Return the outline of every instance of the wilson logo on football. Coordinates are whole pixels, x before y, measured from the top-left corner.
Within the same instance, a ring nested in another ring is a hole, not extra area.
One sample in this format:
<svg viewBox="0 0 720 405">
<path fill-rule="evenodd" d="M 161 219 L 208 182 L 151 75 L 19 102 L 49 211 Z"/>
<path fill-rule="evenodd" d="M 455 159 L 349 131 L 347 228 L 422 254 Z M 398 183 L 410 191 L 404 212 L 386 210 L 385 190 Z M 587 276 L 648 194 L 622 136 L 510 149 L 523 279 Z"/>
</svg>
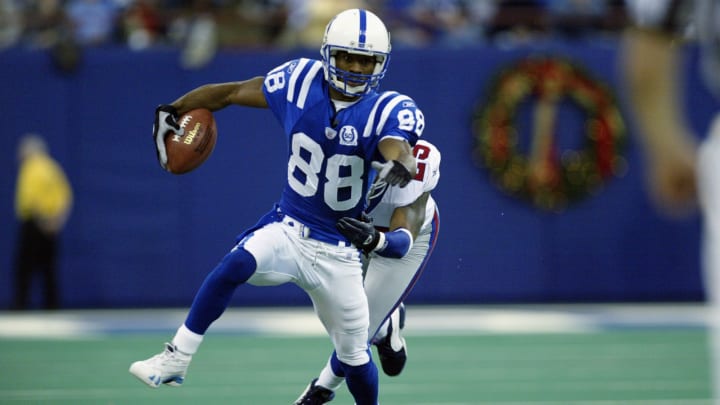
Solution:
<svg viewBox="0 0 720 405">
<path fill-rule="evenodd" d="M 190 145 L 191 144 L 198 133 L 200 129 L 201 125 L 201 123 L 197 122 L 199 123 L 196 123 L 193 129 L 189 131 L 183 142 L 188 145 Z"/>
</svg>

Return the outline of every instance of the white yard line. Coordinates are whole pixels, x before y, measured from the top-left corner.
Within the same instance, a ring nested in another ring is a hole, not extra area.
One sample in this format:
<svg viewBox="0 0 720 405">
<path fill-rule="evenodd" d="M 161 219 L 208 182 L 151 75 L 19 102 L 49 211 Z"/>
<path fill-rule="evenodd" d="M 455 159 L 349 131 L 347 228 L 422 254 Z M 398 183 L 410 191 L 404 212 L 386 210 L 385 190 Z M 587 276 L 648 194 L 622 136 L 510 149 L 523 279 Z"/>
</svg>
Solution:
<svg viewBox="0 0 720 405">
<path fill-rule="evenodd" d="M 700 328 L 706 326 L 707 310 L 703 304 L 659 304 L 627 305 L 614 304 L 610 305 L 549 305 L 465 306 L 408 306 L 406 334 L 411 335 L 444 335 L 499 333 L 580 333 L 613 328 Z M 0 312 L 0 338 L 71 338 L 83 336 L 98 336 L 115 333 L 163 333 L 172 334 L 184 319 L 187 309 L 153 309 L 149 310 L 68 310 L 48 312 L 39 311 L 25 312 Z M 229 333 L 307 336 L 321 336 L 325 333 L 311 308 L 230 308 L 212 327 L 213 333 Z"/>
</svg>

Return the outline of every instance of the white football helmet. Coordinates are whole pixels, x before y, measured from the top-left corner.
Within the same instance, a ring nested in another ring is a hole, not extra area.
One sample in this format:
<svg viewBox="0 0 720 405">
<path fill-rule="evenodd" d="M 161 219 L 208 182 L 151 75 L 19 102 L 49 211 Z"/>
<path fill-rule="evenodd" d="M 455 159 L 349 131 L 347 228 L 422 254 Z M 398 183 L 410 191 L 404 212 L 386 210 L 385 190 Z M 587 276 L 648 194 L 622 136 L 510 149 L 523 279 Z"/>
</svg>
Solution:
<svg viewBox="0 0 720 405">
<path fill-rule="evenodd" d="M 390 36 L 383 22 L 372 12 L 362 9 L 349 9 L 338 14 L 329 22 L 326 28 L 320 52 L 322 56 L 325 78 L 331 86 L 344 94 L 352 96 L 361 96 L 376 88 L 386 72 L 390 56 Z M 376 63 L 373 73 L 369 75 L 353 73 L 337 68 L 335 58 L 335 54 L 339 51 L 345 51 L 352 54 L 375 56 Z M 355 86 L 347 85 L 350 81 L 363 84 Z"/>
</svg>

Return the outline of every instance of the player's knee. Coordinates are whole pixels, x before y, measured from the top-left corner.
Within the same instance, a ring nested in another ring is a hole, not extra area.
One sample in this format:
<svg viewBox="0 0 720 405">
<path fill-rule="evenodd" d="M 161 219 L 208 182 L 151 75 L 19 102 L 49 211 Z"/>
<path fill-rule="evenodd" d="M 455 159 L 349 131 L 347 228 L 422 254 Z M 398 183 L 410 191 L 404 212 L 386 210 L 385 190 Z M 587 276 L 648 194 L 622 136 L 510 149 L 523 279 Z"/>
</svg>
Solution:
<svg viewBox="0 0 720 405">
<path fill-rule="evenodd" d="M 372 373 L 374 368 L 376 373 L 377 371 L 372 361 L 370 350 L 370 349 L 365 350 L 368 355 L 368 362 L 358 365 L 350 365 L 340 361 L 337 356 L 337 352 L 333 352 L 329 362 L 332 371 L 334 375 L 344 378 L 350 376 L 351 379 L 360 375 L 365 374 L 368 372 Z"/>
<path fill-rule="evenodd" d="M 357 366 L 365 364 L 370 361 L 370 357 L 366 351 L 352 351 L 354 352 L 340 353 L 338 355 L 338 359 L 343 363 L 352 366 Z"/>
<path fill-rule="evenodd" d="M 364 363 L 360 365 L 344 365 L 344 369 L 346 378 L 362 377 L 369 374 L 372 376 L 372 374 L 376 374 L 377 370 L 373 364 L 372 364 L 368 358 L 368 362 Z"/>
<path fill-rule="evenodd" d="M 367 351 L 363 350 L 364 351 L 355 351 L 342 354 L 338 354 L 338 359 L 342 364 L 353 367 L 357 366 L 361 366 L 370 362 L 371 357 Z M 345 369 L 346 373 L 347 375 L 347 369 Z"/>
<path fill-rule="evenodd" d="M 246 282 L 252 275 L 255 272 L 257 264 L 254 256 L 241 246 L 237 246 L 224 257 L 216 267 L 214 271 L 215 275 L 235 284 L 240 284 Z"/>
<path fill-rule="evenodd" d="M 366 341 L 366 335 L 362 336 L 359 335 L 352 338 L 347 337 L 335 339 L 336 345 L 335 350 L 339 361 L 344 364 L 352 366 L 357 366 L 368 363 L 370 360 L 370 356 Z"/>
</svg>

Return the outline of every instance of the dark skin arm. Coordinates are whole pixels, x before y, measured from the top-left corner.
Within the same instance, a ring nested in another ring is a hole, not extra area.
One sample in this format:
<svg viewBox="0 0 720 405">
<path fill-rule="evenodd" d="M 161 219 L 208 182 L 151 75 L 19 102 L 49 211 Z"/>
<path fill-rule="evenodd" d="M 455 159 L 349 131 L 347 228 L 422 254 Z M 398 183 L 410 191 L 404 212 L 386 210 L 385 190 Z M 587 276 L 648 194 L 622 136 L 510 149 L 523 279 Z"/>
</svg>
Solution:
<svg viewBox="0 0 720 405">
<path fill-rule="evenodd" d="M 399 228 L 404 228 L 409 230 L 415 240 L 425 220 L 425 207 L 430 193 L 425 192 L 412 203 L 406 206 L 395 208 L 391 217 L 389 230 L 393 231 Z"/>
<path fill-rule="evenodd" d="M 194 89 L 172 102 L 172 106 L 176 108 L 179 116 L 196 108 L 206 108 L 213 112 L 224 108 L 230 105 L 236 105 L 260 108 L 267 108 L 268 106 L 262 88 L 264 77 L 260 76 L 248 80 L 215 84 L 207 84 Z"/>
<path fill-rule="evenodd" d="M 408 142 L 398 139 L 392 138 L 382 139 L 378 145 L 378 149 L 382 155 L 387 161 L 396 160 L 402 164 L 410 173 L 413 178 L 417 174 L 417 163 L 412 153 L 412 149 Z"/>
<path fill-rule="evenodd" d="M 171 103 L 180 116 L 185 113 L 196 108 L 205 108 L 214 112 L 222 109 L 230 105 L 236 105 L 260 108 L 267 108 L 268 105 L 262 90 L 264 77 L 260 76 L 243 81 L 204 85 L 190 91 Z M 413 177 L 416 172 L 416 165 L 410 145 L 404 141 L 396 139 L 385 139 L 379 143 L 379 151 L 386 160 L 397 160 L 408 169 Z"/>
</svg>

